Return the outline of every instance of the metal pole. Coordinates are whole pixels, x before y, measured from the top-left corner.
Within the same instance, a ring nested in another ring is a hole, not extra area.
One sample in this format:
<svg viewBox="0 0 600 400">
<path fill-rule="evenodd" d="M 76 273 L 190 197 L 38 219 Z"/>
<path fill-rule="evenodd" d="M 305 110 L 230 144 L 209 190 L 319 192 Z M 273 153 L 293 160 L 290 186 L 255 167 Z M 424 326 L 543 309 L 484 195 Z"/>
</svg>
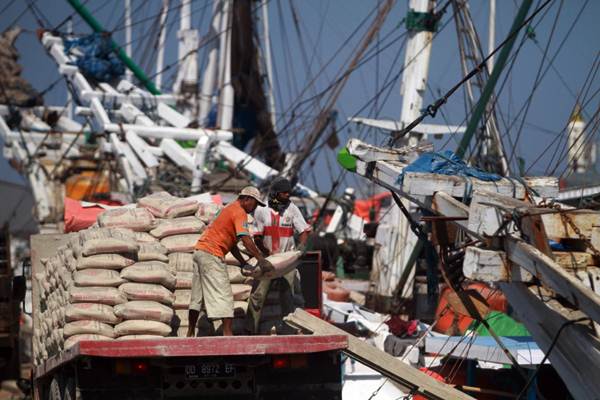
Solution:
<svg viewBox="0 0 600 400">
<path fill-rule="evenodd" d="M 125 0 L 125 52 L 129 58 L 132 56 L 132 37 L 131 14 L 131 0 Z M 131 70 L 128 69 L 126 72 L 126 79 L 130 81 L 132 80 L 132 75 Z"/>
<path fill-rule="evenodd" d="M 163 4 L 160 17 L 159 35 L 158 42 L 158 49 L 156 65 L 156 77 L 155 82 L 158 89 L 160 90 L 162 85 L 162 80 L 164 61 L 164 49 L 166 36 L 165 23 L 167 18 L 169 6 L 169 0 L 163 0 Z"/>
<path fill-rule="evenodd" d="M 268 89 L 269 104 L 271 113 L 271 119 L 274 131 L 276 131 L 276 112 L 274 96 L 273 92 L 274 88 L 273 83 L 272 58 L 271 53 L 271 47 L 269 23 L 268 10 L 268 0 L 262 0 L 261 4 L 263 19 L 263 29 L 265 52 L 265 61 L 269 88 Z"/>
<path fill-rule="evenodd" d="M 161 94 L 154 84 L 139 66 L 126 54 L 124 50 L 111 39 L 110 42 L 113 49 L 118 57 L 133 73 L 133 74 L 150 93 L 157 95 Z M 106 32 L 102 25 L 96 20 L 85 6 L 78 0 L 66 0 L 89 26 L 97 33 L 101 33 Z"/>
<path fill-rule="evenodd" d="M 490 4 L 488 24 L 488 54 L 492 53 L 495 47 L 495 30 L 496 8 L 496 0 L 490 0 Z M 494 56 L 491 56 L 488 61 L 487 65 L 489 74 L 493 71 L 494 60 Z"/>
<path fill-rule="evenodd" d="M 523 23 L 532 4 L 532 0 L 523 0 L 520 8 L 513 22 L 509 35 L 513 35 L 506 43 L 500 52 L 498 60 L 478 102 L 474 110 L 471 118 L 456 153 L 459 157 L 463 158 L 471 139 L 478 128 L 481 118 L 485 110 L 488 101 L 493 93 L 496 84 L 509 56 L 515 41 L 518 35 L 512 33 L 519 29 Z"/>
</svg>

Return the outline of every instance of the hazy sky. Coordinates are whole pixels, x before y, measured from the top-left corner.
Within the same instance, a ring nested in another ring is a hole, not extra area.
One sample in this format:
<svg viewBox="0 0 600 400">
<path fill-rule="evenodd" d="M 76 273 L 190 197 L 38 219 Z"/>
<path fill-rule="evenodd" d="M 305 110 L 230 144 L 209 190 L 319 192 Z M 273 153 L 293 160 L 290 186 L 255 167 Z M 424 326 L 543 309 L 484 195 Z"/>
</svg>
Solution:
<svg viewBox="0 0 600 400">
<path fill-rule="evenodd" d="M 499 83 L 506 82 L 499 96 L 499 108 L 510 129 L 501 124 L 501 131 L 516 142 L 515 155 L 524 158 L 531 174 L 544 174 L 555 165 L 548 163 L 555 150 L 563 150 L 565 141 L 542 153 L 549 144 L 558 142 L 557 136 L 565 126 L 576 99 L 600 50 L 600 25 L 596 22 L 600 12 L 600 2 L 593 0 L 555 0 L 533 22 L 536 41 L 529 39 L 524 41 L 508 79 L 501 78 Z M 275 92 L 278 116 L 278 128 L 282 129 L 289 117 L 290 106 L 318 71 L 323 71 L 301 98 L 306 99 L 326 88 L 348 63 L 372 20 L 371 11 L 384 1 L 374 0 L 272 0 L 268 2 L 275 71 Z M 398 0 L 380 32 L 378 44 L 373 44 L 368 53 L 373 56 L 351 76 L 336 105 L 339 127 L 344 125 L 347 118 L 356 115 L 398 119 L 400 111 L 400 81 L 385 78 L 398 76 L 404 61 L 404 22 L 408 1 Z M 24 76 L 39 90 L 44 90 L 59 77 L 56 67 L 35 36 L 38 23 L 23 0 L 0 0 L 0 29 L 4 30 L 16 20 L 26 30 L 17 41 Z M 449 7 L 441 22 L 441 28 L 434 38 L 428 83 L 430 88 L 425 99 L 426 105 L 461 79 L 455 24 L 451 20 L 453 7 Z M 147 44 L 161 0 L 131 0 L 134 11 L 134 58 L 153 73 L 153 45 Z M 123 20 L 123 0 L 90 0 L 85 3 L 108 29 L 115 29 L 114 38 L 119 43 L 124 43 Z M 318 156 L 314 169 L 303 177 L 306 184 L 326 190 L 341 168 L 335 164 L 335 153 L 326 147 Z M 72 10 L 65 0 L 30 0 L 39 11 L 39 18 L 44 25 L 54 27 L 71 14 Z M 427 123 L 462 123 L 465 117 L 464 95 L 462 89 L 452 97 L 435 119 L 427 119 Z M 520 1 L 498 0 L 496 43 L 500 43 L 508 32 Z M 543 71 L 548 67 L 548 60 L 554 59 L 534 94 L 522 132 L 518 134 L 520 123 L 512 124 L 530 95 L 542 59 L 542 55 L 552 34 Z M 488 0 L 472 0 L 469 5 L 485 50 L 487 46 Z M 173 63 L 177 57 L 176 39 L 178 0 L 171 0 L 171 11 L 166 25 L 170 26 L 165 65 Z M 385 133 L 346 126 L 338 134 L 343 145 L 351 137 L 360 137 L 372 143 L 381 144 L 386 140 Z M 192 0 L 193 23 L 203 35 L 206 31 L 212 4 L 206 0 Z M 598 107 L 600 97 L 591 97 L 600 86 L 600 75 L 591 76 L 584 114 L 589 118 Z M 63 105 L 66 99 L 65 84 L 60 82 L 46 94 L 46 104 Z M 282 142 L 289 151 L 301 143 L 302 133 L 288 131 L 282 135 Z M 460 137 L 435 141 L 436 147 L 454 149 Z M 87 33 L 91 30 L 74 15 L 74 32 Z M 314 108 L 299 108 L 305 118 L 313 117 L 317 109 L 316 103 Z M 348 177 L 347 185 L 364 185 L 365 180 Z M 163 78 L 170 83 L 174 71 L 172 67 Z M 0 172 L 4 177 L 11 173 L 3 163 Z M 506 139 L 507 153 L 512 153 L 513 149 Z M 563 172 L 563 165 L 558 165 L 557 174 Z M 531 10 L 543 2 L 536 0 Z M 292 11 L 296 14 L 297 26 L 292 17 Z M 583 7 L 580 19 L 574 21 Z M 523 41 L 519 35 L 516 47 Z M 387 89 L 377 95 L 387 83 Z M 541 160 L 533 164 L 541 154 Z"/>
</svg>

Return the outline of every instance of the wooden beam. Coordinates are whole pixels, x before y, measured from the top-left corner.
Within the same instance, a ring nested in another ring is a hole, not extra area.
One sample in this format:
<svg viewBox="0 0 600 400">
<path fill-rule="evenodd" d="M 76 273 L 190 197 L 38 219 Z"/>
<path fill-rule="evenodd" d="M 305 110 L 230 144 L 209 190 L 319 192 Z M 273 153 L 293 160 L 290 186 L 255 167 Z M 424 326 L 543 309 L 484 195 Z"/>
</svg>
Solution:
<svg viewBox="0 0 600 400">
<path fill-rule="evenodd" d="M 432 378 L 424 373 L 406 364 L 392 356 L 328 323 L 321 319 L 311 315 L 302 309 L 297 309 L 294 313 L 287 316 L 284 320 L 295 327 L 301 328 L 316 334 L 332 334 L 348 336 L 348 347 L 344 352 L 394 381 L 406 390 L 414 394 L 419 394 L 431 399 L 472 399 L 472 397 Z"/>
<path fill-rule="evenodd" d="M 583 252 L 575 252 L 557 251 L 553 252 L 555 262 L 565 269 L 584 269 L 589 266 L 594 266 L 597 262 L 594 258 L 592 254 Z"/>
<path fill-rule="evenodd" d="M 459 220 L 455 221 L 456 225 L 467 231 L 476 235 L 476 232 L 468 231 L 468 227 L 469 207 L 463 203 L 442 191 L 438 191 L 433 195 L 432 204 L 433 210 L 446 217 L 459 217 L 466 218 L 466 220 Z"/>
<path fill-rule="evenodd" d="M 556 213 L 557 214 L 549 214 L 541 215 L 549 238 L 556 241 L 560 241 L 560 239 L 565 238 L 580 239 L 579 235 L 574 231 L 570 224 L 566 222 L 560 214 Z M 600 225 L 600 212 L 592 210 L 574 210 L 562 213 L 566 216 L 565 217 L 570 219 L 579 229 L 586 238 L 591 239 L 593 227 Z"/>
<path fill-rule="evenodd" d="M 512 281 L 523 282 L 528 282 L 532 281 L 533 277 L 530 273 L 507 260 L 506 253 L 502 251 L 487 250 L 472 246 L 467 247 L 463 264 L 463 273 L 467 278 L 479 281 L 488 282 L 508 282 Z"/>
<path fill-rule="evenodd" d="M 549 355 L 549 360 L 560 376 L 573 397 L 579 399 L 597 399 L 600 388 L 600 369 L 596 367 L 600 364 L 600 341 L 594 336 L 592 331 L 588 326 L 580 324 L 565 327 L 558 338 L 555 346 Z M 525 285 L 518 283 L 500 283 L 500 287 L 517 314 L 520 320 L 526 327 L 542 350 L 546 353 L 562 325 L 570 321 L 564 314 L 548 306 L 527 289 Z"/>
<path fill-rule="evenodd" d="M 576 278 L 565 271 L 560 265 L 536 248 L 516 238 L 506 238 L 505 243 L 505 250 L 510 260 L 522 267 L 541 280 L 544 285 L 556 292 L 576 307 L 580 309 L 596 322 L 600 322 L 600 297 Z"/>
</svg>

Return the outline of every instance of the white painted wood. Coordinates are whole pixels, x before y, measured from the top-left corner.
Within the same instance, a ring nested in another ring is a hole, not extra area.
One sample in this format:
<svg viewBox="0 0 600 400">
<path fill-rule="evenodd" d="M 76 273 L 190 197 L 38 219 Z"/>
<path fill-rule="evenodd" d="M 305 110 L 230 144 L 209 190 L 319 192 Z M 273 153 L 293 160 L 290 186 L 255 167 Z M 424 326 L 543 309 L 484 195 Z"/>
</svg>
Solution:
<svg viewBox="0 0 600 400">
<path fill-rule="evenodd" d="M 127 159 L 131 166 L 137 182 L 142 182 L 148 178 L 148 176 L 144 167 L 128 143 L 120 142 L 121 144 L 123 153 Z"/>
<path fill-rule="evenodd" d="M 175 140 L 171 139 L 163 139 L 160 144 L 160 147 L 163 151 L 166 156 L 179 166 L 194 171 L 194 161 L 191 155 L 180 146 Z"/>
<path fill-rule="evenodd" d="M 506 253 L 502 251 L 487 250 L 472 246 L 466 248 L 465 258 L 463 264 L 463 273 L 467 278 L 488 283 L 513 281 L 526 282 L 532 281 L 533 277 L 530 273 L 516 265 L 510 263 L 507 259 Z"/>
<path fill-rule="evenodd" d="M 165 104 L 159 103 L 157 106 L 157 112 L 160 117 L 167 122 L 173 126 L 179 128 L 186 128 L 191 123 L 190 119 L 173 108 Z"/>
<path fill-rule="evenodd" d="M 149 145 L 133 131 L 127 131 L 125 137 L 127 142 L 148 168 L 153 168 L 158 167 L 159 163 L 155 155 L 154 155 L 150 145 Z"/>
<path fill-rule="evenodd" d="M 453 222 L 460 227 L 468 231 L 469 206 L 461 202 L 444 192 L 436 192 L 433 197 L 432 205 L 433 209 L 443 216 L 450 217 L 457 217 L 466 218 L 466 220 L 457 220 Z M 473 233 L 470 230 L 469 233 Z"/>
<path fill-rule="evenodd" d="M 116 134 L 112 133 L 109 138 L 113 153 L 114 153 L 118 163 L 120 165 L 123 176 L 126 182 L 127 191 L 131 193 L 133 189 L 136 184 L 136 179 L 132 170 L 131 166 L 124 153 L 122 144 Z"/>
<path fill-rule="evenodd" d="M 549 355 L 549 359 L 552 365 L 557 371 L 573 396 L 578 399 L 597 399 L 600 388 L 600 369 L 594 366 L 600 365 L 600 343 L 588 327 L 581 325 L 574 325 L 564 328 L 559 337 L 555 347 Z M 525 285 L 518 283 L 500 283 L 500 287 L 517 314 L 520 320 L 526 327 L 542 350 L 546 353 L 552 341 L 557 335 L 560 328 L 568 319 L 546 305 L 527 289 Z"/>
<path fill-rule="evenodd" d="M 513 211 L 520 210 L 524 211 L 533 208 L 532 204 L 521 201 L 510 197 L 487 191 L 481 190 L 476 190 L 473 194 L 471 202 L 468 224 L 468 230 L 474 232 L 482 236 L 492 236 L 497 234 L 499 229 L 503 224 L 505 220 L 505 215 L 509 214 Z M 507 224 L 510 233 L 515 233 L 514 223 Z"/>
<path fill-rule="evenodd" d="M 542 219 L 547 232 L 548 237 L 553 240 L 558 241 L 562 238 L 568 238 L 579 239 L 579 235 L 574 231 L 570 224 L 564 221 L 560 214 L 550 214 L 542 215 Z M 600 211 L 586 210 L 572 210 L 563 214 L 572 221 L 586 238 L 591 239 L 593 226 L 600 226 Z"/>
<path fill-rule="evenodd" d="M 568 273 L 559 265 L 547 256 L 534 247 L 518 239 L 512 238 L 507 238 L 505 242 L 505 250 L 509 259 L 540 279 L 544 285 L 559 294 L 580 309 L 596 322 L 600 322 L 600 297 L 590 289 L 586 287 L 577 279 Z"/>
<path fill-rule="evenodd" d="M 374 146 L 355 138 L 351 138 L 346 145 L 349 153 L 354 156 L 365 162 L 378 161 L 401 161 L 405 163 L 408 163 L 415 159 L 420 152 L 433 151 L 433 146 L 431 143 L 414 146 L 406 146 L 399 148 L 378 147 Z"/>
</svg>

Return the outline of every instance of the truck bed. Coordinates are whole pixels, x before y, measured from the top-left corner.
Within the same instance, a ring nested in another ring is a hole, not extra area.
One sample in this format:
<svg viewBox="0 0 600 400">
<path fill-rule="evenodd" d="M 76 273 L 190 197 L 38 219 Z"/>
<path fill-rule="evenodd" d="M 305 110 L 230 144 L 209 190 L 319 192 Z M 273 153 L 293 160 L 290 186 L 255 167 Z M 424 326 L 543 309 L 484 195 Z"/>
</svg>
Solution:
<svg viewBox="0 0 600 400">
<path fill-rule="evenodd" d="M 266 355 L 314 353 L 347 349 L 348 344 L 347 335 L 297 335 L 295 336 L 244 336 L 222 337 L 173 338 L 152 339 L 97 341 L 81 341 L 34 368 L 34 379 L 41 378 L 62 365 L 66 364 L 79 357 L 87 356 L 113 358 L 162 357 L 189 357 Z"/>
</svg>

